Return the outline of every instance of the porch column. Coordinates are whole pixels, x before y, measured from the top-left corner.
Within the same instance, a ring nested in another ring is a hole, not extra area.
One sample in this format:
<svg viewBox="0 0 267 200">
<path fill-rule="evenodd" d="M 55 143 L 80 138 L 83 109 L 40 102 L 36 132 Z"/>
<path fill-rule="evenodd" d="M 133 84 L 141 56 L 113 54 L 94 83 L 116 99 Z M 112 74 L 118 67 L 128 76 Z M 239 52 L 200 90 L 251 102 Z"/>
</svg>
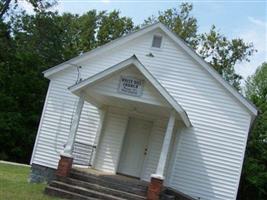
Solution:
<svg viewBox="0 0 267 200">
<path fill-rule="evenodd" d="M 175 111 L 171 111 L 171 112 L 168 123 L 163 142 L 159 160 L 158 163 L 156 171 L 156 174 L 152 174 L 151 177 L 151 181 L 148 188 L 147 199 L 150 200 L 158 200 L 159 198 L 160 193 L 162 189 L 164 178 L 164 172 L 167 161 L 168 154 L 170 147 L 172 135 L 175 123 Z"/>
<path fill-rule="evenodd" d="M 84 95 L 82 95 L 79 99 L 73 119 L 68 139 L 65 147 L 60 157 L 61 157 L 59 161 L 57 170 L 56 174 L 59 176 L 63 176 L 64 177 L 68 176 L 69 173 L 71 169 L 73 161 L 72 153 L 74 144 L 75 138 L 77 131 L 79 123 L 82 110 L 84 103 Z"/>
</svg>

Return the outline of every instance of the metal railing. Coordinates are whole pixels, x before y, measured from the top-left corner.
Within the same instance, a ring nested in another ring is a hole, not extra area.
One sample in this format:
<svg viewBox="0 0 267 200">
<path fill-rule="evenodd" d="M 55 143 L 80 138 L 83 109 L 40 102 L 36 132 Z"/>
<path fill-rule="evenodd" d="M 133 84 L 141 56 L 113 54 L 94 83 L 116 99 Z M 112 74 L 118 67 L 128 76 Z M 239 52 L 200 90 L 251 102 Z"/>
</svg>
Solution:
<svg viewBox="0 0 267 200">
<path fill-rule="evenodd" d="M 73 164 L 87 166 L 92 166 L 92 163 L 96 147 L 96 146 L 75 141 L 74 143 L 73 152 L 73 158 L 74 156 Z"/>
</svg>

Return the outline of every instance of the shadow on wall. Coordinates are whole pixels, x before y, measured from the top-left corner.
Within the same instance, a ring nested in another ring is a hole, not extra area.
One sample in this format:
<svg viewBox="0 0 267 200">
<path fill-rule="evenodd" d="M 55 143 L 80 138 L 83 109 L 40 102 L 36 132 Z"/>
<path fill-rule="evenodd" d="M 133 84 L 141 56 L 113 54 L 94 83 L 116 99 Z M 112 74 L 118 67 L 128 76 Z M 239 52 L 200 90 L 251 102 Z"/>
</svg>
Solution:
<svg viewBox="0 0 267 200">
<path fill-rule="evenodd" d="M 101 134 L 102 134 L 98 147 L 97 152 L 96 150 L 95 165 L 96 169 L 98 169 L 108 171 L 114 173 L 116 172 L 117 167 L 120 154 L 120 150 L 124 135 L 128 119 L 128 116 L 120 114 L 121 113 L 112 112 L 108 111 L 105 122 L 104 128 Z"/>
<path fill-rule="evenodd" d="M 211 178 L 209 177 L 209 173 L 204 162 L 202 152 L 196 136 L 193 130 L 188 131 L 195 128 L 183 129 L 182 134 L 190 134 L 190 139 L 187 141 L 196 141 L 190 144 L 185 140 L 189 137 L 180 137 L 178 144 L 176 148 L 176 152 L 179 152 L 174 159 L 174 163 L 171 177 L 169 182 L 171 187 L 192 197 L 196 199 L 203 200 L 211 200 L 216 199 L 215 193 L 213 187 L 211 183 Z M 182 151 L 179 149 L 186 145 L 188 147 Z"/>
<path fill-rule="evenodd" d="M 95 161 L 95 168 L 98 169 L 107 170 L 111 172 L 113 172 L 112 169 L 115 169 L 115 165 L 116 155 L 115 155 L 113 143 L 106 141 L 112 141 L 109 137 L 109 136 L 107 128 L 106 126 L 103 130 L 103 135 L 99 142 L 98 146 L 96 150 Z"/>
</svg>

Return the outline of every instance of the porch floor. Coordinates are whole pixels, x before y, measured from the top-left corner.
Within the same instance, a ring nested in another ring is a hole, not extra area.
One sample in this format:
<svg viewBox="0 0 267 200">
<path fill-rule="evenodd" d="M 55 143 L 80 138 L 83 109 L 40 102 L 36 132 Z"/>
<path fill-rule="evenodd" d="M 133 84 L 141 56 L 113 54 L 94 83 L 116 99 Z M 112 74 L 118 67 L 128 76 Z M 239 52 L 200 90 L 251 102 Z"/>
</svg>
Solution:
<svg viewBox="0 0 267 200">
<path fill-rule="evenodd" d="M 127 176 L 128 175 L 117 174 L 106 172 L 101 171 L 91 168 L 85 168 L 77 167 L 73 167 L 73 170 L 90 175 L 92 175 L 101 178 L 105 179 L 112 180 L 115 182 L 125 183 L 130 184 L 137 186 L 148 186 L 149 183 L 145 181 L 141 180 L 138 178 Z"/>
</svg>

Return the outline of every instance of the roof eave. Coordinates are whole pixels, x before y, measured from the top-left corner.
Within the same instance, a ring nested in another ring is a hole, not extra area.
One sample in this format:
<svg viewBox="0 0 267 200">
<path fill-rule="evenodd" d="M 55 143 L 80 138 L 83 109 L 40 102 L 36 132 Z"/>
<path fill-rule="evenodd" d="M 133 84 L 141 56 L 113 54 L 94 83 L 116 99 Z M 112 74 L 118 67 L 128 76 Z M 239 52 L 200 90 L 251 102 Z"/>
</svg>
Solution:
<svg viewBox="0 0 267 200">
<path fill-rule="evenodd" d="M 92 57 L 97 54 L 101 53 L 103 51 L 107 51 L 110 49 L 120 45 L 123 43 L 127 42 L 127 41 L 138 37 L 159 27 L 160 27 L 161 22 L 156 22 L 156 23 L 142 27 L 141 29 L 134 31 L 126 35 L 111 41 L 103 45 L 89 51 L 79 56 L 77 56 L 60 64 L 43 71 L 44 77 L 48 78 L 55 73 L 56 73 L 70 66 L 70 65 L 77 64 L 83 61 L 84 58 L 88 59 Z"/>
<path fill-rule="evenodd" d="M 240 93 L 221 77 L 221 76 L 213 67 L 202 58 L 189 46 L 181 39 L 176 35 L 169 30 L 166 26 L 161 23 L 160 22 L 159 27 L 171 38 L 186 52 L 197 62 L 202 66 L 221 84 L 237 99 L 238 99 L 240 103 L 244 105 L 252 115 L 257 116 L 258 111 L 257 108 L 252 105 L 251 104 L 248 100 L 243 97 Z"/>
</svg>

